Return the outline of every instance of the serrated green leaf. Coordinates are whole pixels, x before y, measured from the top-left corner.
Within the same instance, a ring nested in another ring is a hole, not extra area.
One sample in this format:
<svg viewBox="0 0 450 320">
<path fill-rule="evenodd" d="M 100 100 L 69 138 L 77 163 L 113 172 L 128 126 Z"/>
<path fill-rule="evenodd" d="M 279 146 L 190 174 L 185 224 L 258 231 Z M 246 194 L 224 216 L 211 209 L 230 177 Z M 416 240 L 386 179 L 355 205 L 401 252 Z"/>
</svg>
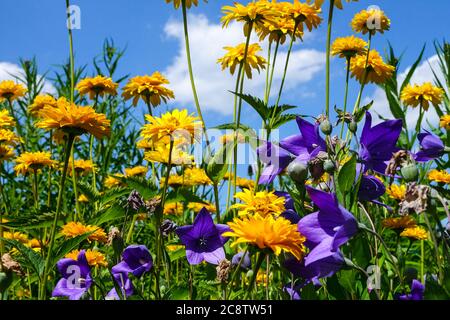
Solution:
<svg viewBox="0 0 450 320">
<path fill-rule="evenodd" d="M 260 99 L 251 95 L 245 94 L 241 94 L 233 92 L 231 92 L 239 97 L 253 108 L 260 116 L 264 121 L 267 121 L 271 115 L 266 105 L 263 100 Z"/>
<path fill-rule="evenodd" d="M 56 248 L 55 254 L 52 253 L 53 266 L 54 265 L 56 265 L 57 261 L 58 261 L 63 258 L 69 253 L 74 250 L 79 249 L 79 245 L 95 232 L 96 231 L 92 231 L 78 236 L 70 239 L 64 240 L 64 242 Z"/>
<path fill-rule="evenodd" d="M 39 277 L 41 277 L 45 266 L 45 261 L 39 253 L 28 247 L 16 240 L 2 238 L 2 241 L 7 245 L 9 245 L 15 248 L 20 252 L 22 256 Z"/>
<path fill-rule="evenodd" d="M 234 153 L 234 150 L 236 146 L 236 141 L 230 141 L 223 145 L 214 155 L 208 162 L 206 172 L 209 178 L 216 184 L 217 184 L 222 180 L 226 173 L 228 169 L 229 163 L 231 163 L 231 159 Z"/>
<path fill-rule="evenodd" d="M 107 209 L 101 214 L 96 218 L 92 220 L 91 224 L 99 225 L 103 224 L 106 222 L 118 219 L 124 217 L 126 213 L 126 209 L 123 206 L 116 204 L 114 205 L 113 205 Z"/>
</svg>

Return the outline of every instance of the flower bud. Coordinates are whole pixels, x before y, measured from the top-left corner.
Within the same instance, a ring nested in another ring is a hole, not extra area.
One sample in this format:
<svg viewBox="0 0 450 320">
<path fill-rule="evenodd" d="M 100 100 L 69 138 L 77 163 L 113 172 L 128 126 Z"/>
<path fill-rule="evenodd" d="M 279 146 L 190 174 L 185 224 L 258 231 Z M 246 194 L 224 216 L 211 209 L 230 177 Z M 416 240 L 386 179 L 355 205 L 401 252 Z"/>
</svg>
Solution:
<svg viewBox="0 0 450 320">
<path fill-rule="evenodd" d="M 321 122 L 320 127 L 321 131 L 326 135 L 330 135 L 332 132 L 332 126 L 329 120 L 325 120 Z"/>
<path fill-rule="evenodd" d="M 253 270 L 249 270 L 246 274 L 246 276 L 249 280 L 254 274 Z"/>
<path fill-rule="evenodd" d="M 348 124 L 348 128 L 350 132 L 355 133 L 356 133 L 358 127 L 356 121 L 353 120 Z"/>
<path fill-rule="evenodd" d="M 307 179 L 308 173 L 308 165 L 300 162 L 294 161 L 288 166 L 287 171 L 288 175 L 290 176 L 292 180 L 298 183 L 302 183 Z"/>
<path fill-rule="evenodd" d="M 405 181 L 410 182 L 417 181 L 419 175 L 419 171 L 416 165 L 414 164 L 409 164 L 401 168 L 401 173 Z"/>
<path fill-rule="evenodd" d="M 334 172 L 336 167 L 334 162 L 333 161 L 328 159 L 328 160 L 325 161 L 323 165 L 324 170 L 328 173 L 330 173 L 330 174 Z"/>
<path fill-rule="evenodd" d="M 240 263 L 240 267 L 246 270 L 250 269 L 251 267 L 251 263 L 250 256 L 248 252 L 247 252 L 244 257 L 244 252 L 239 252 L 233 256 L 232 259 L 232 266 L 238 266 Z M 241 261 L 242 259 L 242 263 Z"/>
<path fill-rule="evenodd" d="M 140 194 L 135 190 L 133 190 L 130 194 L 127 200 L 129 208 L 134 210 L 137 211 L 143 206 L 144 206 L 144 202 Z"/>
<path fill-rule="evenodd" d="M 171 233 L 175 231 L 177 227 L 177 224 L 172 221 L 168 219 L 167 219 L 163 221 L 160 227 L 161 234 L 165 237 L 166 237 Z"/>
</svg>

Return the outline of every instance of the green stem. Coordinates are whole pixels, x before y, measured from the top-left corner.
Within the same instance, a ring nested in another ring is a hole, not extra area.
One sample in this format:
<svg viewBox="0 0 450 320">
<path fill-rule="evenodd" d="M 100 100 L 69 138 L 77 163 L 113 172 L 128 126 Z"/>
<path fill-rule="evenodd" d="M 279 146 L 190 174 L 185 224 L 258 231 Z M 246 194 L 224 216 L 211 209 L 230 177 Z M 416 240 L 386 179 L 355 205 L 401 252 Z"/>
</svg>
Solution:
<svg viewBox="0 0 450 320">
<path fill-rule="evenodd" d="M 41 287 L 40 298 L 41 300 L 45 299 L 46 295 L 46 284 L 50 269 L 50 265 L 56 232 L 57 225 L 62 205 L 66 177 L 70 155 L 75 136 L 73 134 L 69 134 L 65 152 L 63 172 L 62 172 L 59 189 L 56 210 L 54 219 L 50 235 L 49 243 L 45 265 L 43 275 Z"/>
<path fill-rule="evenodd" d="M 38 193 L 38 178 L 37 169 L 34 169 L 33 172 L 33 187 L 34 205 L 36 210 L 37 210 L 39 206 Z"/>
<path fill-rule="evenodd" d="M 280 40 L 278 40 L 276 45 L 273 60 L 271 66 L 270 78 L 269 79 L 267 93 L 267 97 L 266 104 L 267 104 L 270 98 L 274 74 L 278 53 L 279 48 L 280 44 Z M 269 65 L 268 68 L 269 70 Z"/>
<path fill-rule="evenodd" d="M 12 102 L 10 99 L 7 99 L 11 114 L 16 123 L 16 129 L 20 139 L 24 138 L 22 128 L 20 124 L 19 119 L 20 118 L 16 117 Z M 25 146 L 23 142 L 21 141 L 20 140 L 20 145 L 22 149 L 22 151 L 25 151 Z"/>
<path fill-rule="evenodd" d="M 220 223 L 221 220 L 220 215 L 220 204 L 219 193 L 218 186 L 216 182 L 214 182 L 213 187 L 214 191 L 214 195 L 216 210 L 217 223 Z"/>
<path fill-rule="evenodd" d="M 343 115 L 344 117 L 347 111 L 348 94 L 349 82 L 350 68 L 351 56 L 348 56 L 346 60 L 347 60 L 346 81 L 344 99 L 344 104 Z M 343 118 L 342 120 L 342 125 L 340 133 L 340 139 L 342 139 L 345 125 L 345 122 Z"/>
<path fill-rule="evenodd" d="M 330 62 L 331 42 L 332 24 L 334 8 L 334 0 L 330 0 L 329 14 L 328 19 L 327 37 L 326 54 L 326 115 L 328 119 L 329 117 L 330 99 Z"/>
<path fill-rule="evenodd" d="M 271 62 L 271 55 L 272 43 L 273 42 L 269 41 L 268 53 L 267 60 L 266 80 L 265 89 L 265 100 L 264 100 L 267 106 L 269 94 L 268 92 L 269 88 L 270 70 L 271 65 L 270 60 Z"/>
<path fill-rule="evenodd" d="M 368 65 L 371 47 L 372 34 L 370 33 L 369 32 L 368 46 L 365 64 L 363 80 L 361 84 L 360 90 L 354 108 L 353 114 L 355 114 L 359 108 L 360 106 L 361 101 L 363 92 L 365 88 L 369 72 L 368 69 Z"/>
<path fill-rule="evenodd" d="M 183 23 L 184 27 L 184 33 L 186 52 L 188 67 L 189 75 L 193 94 L 194 100 L 196 106 L 197 112 L 202 123 L 202 129 L 205 136 L 207 148 L 210 156 L 211 154 L 210 144 L 206 128 L 206 126 L 201 109 L 197 92 L 194 78 L 191 58 L 190 45 L 188 29 L 187 13 L 186 6 L 186 0 L 182 0 Z"/>
<path fill-rule="evenodd" d="M 52 169 L 50 166 L 48 174 L 48 186 L 47 203 L 47 207 L 50 207 L 51 203 L 51 198 L 52 180 Z M 50 130 L 49 143 L 49 150 L 50 154 L 52 154 L 53 146 L 52 140 L 53 138 L 53 130 Z"/>
<path fill-rule="evenodd" d="M 76 222 L 79 218 L 81 213 L 79 205 L 78 197 L 77 182 L 77 178 L 75 168 L 74 145 L 72 144 L 71 156 L 72 160 L 72 168 L 71 172 L 72 176 L 72 181 L 75 199 L 75 204 L 76 212 L 74 216 L 74 221 Z"/>
<path fill-rule="evenodd" d="M 248 287 L 247 290 L 244 300 L 247 300 L 253 289 L 256 278 L 259 270 L 265 258 L 265 253 L 260 252 L 258 256 L 257 261 L 255 267 L 253 271 L 253 274 Z"/>
<path fill-rule="evenodd" d="M 70 101 L 74 103 L 74 89 L 75 85 L 74 74 L 75 74 L 74 69 L 74 59 L 73 40 L 72 29 L 70 11 L 69 13 L 70 1 L 66 0 L 66 7 L 68 26 L 69 45 L 70 55 Z"/>
<path fill-rule="evenodd" d="M 431 236 L 433 243 L 436 257 L 436 261 L 438 268 L 439 272 L 438 274 L 439 284 L 442 284 L 443 279 L 444 281 L 444 276 L 442 268 L 443 263 L 440 256 L 438 243 L 434 232 L 429 220 L 426 212 L 424 212 L 423 215 L 427 226 L 431 235 Z"/>
</svg>

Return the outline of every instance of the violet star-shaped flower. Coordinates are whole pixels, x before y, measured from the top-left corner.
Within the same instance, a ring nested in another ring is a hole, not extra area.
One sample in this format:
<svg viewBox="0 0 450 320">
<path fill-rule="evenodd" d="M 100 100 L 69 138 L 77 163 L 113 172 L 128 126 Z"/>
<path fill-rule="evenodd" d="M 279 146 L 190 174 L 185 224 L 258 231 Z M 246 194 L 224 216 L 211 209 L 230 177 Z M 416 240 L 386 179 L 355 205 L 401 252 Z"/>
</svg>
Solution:
<svg viewBox="0 0 450 320">
<path fill-rule="evenodd" d="M 307 238 L 305 245 L 312 250 L 305 258 L 305 267 L 315 262 L 334 255 L 337 253 L 341 245 L 345 244 L 350 238 L 358 232 L 358 223 L 352 214 L 339 204 L 336 195 L 327 193 L 310 187 L 306 187 L 310 198 L 319 209 L 319 211 L 308 215 L 301 219 L 298 224 L 298 231 Z"/>
<path fill-rule="evenodd" d="M 297 224 L 301 218 L 295 210 L 294 203 L 294 201 L 291 196 L 288 192 L 280 191 L 275 191 L 274 194 L 279 197 L 284 197 L 285 199 L 285 209 L 286 209 L 280 216 L 290 221 L 292 222 L 290 223 Z"/>
<path fill-rule="evenodd" d="M 216 265 L 225 258 L 225 254 L 223 246 L 229 239 L 222 236 L 223 232 L 229 231 L 228 225 L 214 224 L 211 214 L 204 207 L 195 218 L 193 225 L 182 226 L 176 229 L 176 232 L 182 242 L 186 248 L 186 255 L 188 262 L 192 265 L 197 265 L 204 261 Z"/>
<path fill-rule="evenodd" d="M 300 135 L 294 135 L 284 139 L 277 145 L 267 142 L 257 149 L 259 160 L 267 165 L 260 176 L 259 184 L 268 184 L 272 182 L 278 174 L 279 174 L 293 161 L 298 161 L 304 163 L 306 163 L 318 155 L 320 151 L 326 151 L 326 141 L 320 136 L 318 124 L 312 124 L 305 120 L 299 117 L 296 120 L 300 131 Z"/>
<path fill-rule="evenodd" d="M 90 288 L 92 284 L 92 279 L 90 273 L 90 267 L 86 258 L 85 252 L 83 249 L 78 255 L 77 260 L 69 259 L 62 259 L 57 263 L 57 267 L 63 278 L 58 281 L 52 293 L 52 297 L 67 297 L 71 300 L 79 300 Z"/>
<path fill-rule="evenodd" d="M 358 195 L 359 200 L 364 201 L 372 201 L 377 199 L 385 193 L 386 189 L 383 183 L 375 176 L 369 175 L 364 174 L 361 178 L 361 180 Z"/>
<path fill-rule="evenodd" d="M 398 149 L 396 145 L 402 129 L 402 120 L 388 120 L 372 127 L 372 116 L 368 111 L 366 114 L 366 121 L 362 131 L 360 141 L 361 147 L 359 155 L 364 166 L 364 172 L 370 169 L 384 175 L 387 166 L 386 162 L 390 160 L 392 156 Z"/>
<path fill-rule="evenodd" d="M 398 297 L 399 300 L 423 300 L 424 296 L 425 286 L 419 281 L 414 279 L 412 282 L 410 294 L 405 294 Z"/>
<path fill-rule="evenodd" d="M 437 136 L 425 130 L 425 133 L 421 133 L 418 135 L 419 143 L 420 141 L 421 150 L 415 154 L 415 160 L 419 162 L 426 162 L 440 157 L 444 155 L 445 146 L 441 139 Z"/>
<path fill-rule="evenodd" d="M 120 262 L 111 269 L 112 274 L 116 283 L 121 290 L 122 295 L 131 296 L 133 293 L 133 285 L 129 277 L 130 273 L 139 278 L 140 277 L 151 269 L 153 265 L 153 259 L 147 247 L 143 245 L 130 245 L 122 252 L 122 261 Z M 114 288 L 108 293 L 107 298 L 112 299 L 118 299 L 119 297 L 115 288 Z"/>
</svg>

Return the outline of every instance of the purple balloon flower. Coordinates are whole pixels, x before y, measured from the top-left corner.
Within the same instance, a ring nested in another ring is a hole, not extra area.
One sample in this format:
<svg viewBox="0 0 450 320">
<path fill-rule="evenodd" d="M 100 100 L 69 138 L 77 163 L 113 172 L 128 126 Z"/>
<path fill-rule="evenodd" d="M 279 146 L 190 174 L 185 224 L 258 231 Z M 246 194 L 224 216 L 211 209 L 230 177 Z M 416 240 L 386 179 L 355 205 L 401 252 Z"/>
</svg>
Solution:
<svg viewBox="0 0 450 320">
<path fill-rule="evenodd" d="M 327 193 L 307 186 L 308 194 L 313 202 L 319 209 L 319 211 L 308 215 L 301 219 L 298 224 L 298 229 L 301 234 L 305 236 L 307 240 L 305 244 L 312 251 L 304 258 L 306 267 L 315 262 L 334 255 L 339 251 L 340 246 L 348 242 L 350 238 L 358 232 L 358 224 L 354 216 L 338 203 L 336 195 Z"/>
<path fill-rule="evenodd" d="M 142 245 L 130 245 L 122 252 L 122 261 L 113 267 L 111 271 L 115 281 L 121 290 L 122 295 L 131 296 L 133 293 L 133 285 L 128 275 L 131 273 L 136 277 L 140 277 L 151 269 L 153 265 L 152 257 L 146 246 Z M 107 298 L 112 299 L 120 299 L 115 288 L 114 288 L 108 293 Z"/>
<path fill-rule="evenodd" d="M 287 293 L 290 297 L 291 300 L 301 300 L 300 292 L 301 286 L 297 285 L 293 285 L 291 282 L 283 287 L 283 291 Z"/>
<path fill-rule="evenodd" d="M 188 262 L 192 265 L 197 265 L 204 261 L 216 265 L 225 258 L 225 254 L 223 246 L 228 240 L 228 238 L 222 237 L 222 234 L 230 229 L 227 225 L 218 224 L 214 224 L 213 220 L 207 209 L 203 208 L 195 218 L 193 225 L 183 226 L 176 229 L 176 232 L 182 242 L 186 248 L 186 255 Z"/>
<path fill-rule="evenodd" d="M 274 194 L 279 197 L 284 197 L 285 199 L 285 209 L 286 209 L 280 216 L 290 221 L 292 222 L 290 223 L 296 224 L 300 221 L 300 217 L 296 211 L 295 212 L 294 201 L 288 192 L 280 191 L 275 191 Z"/>
<path fill-rule="evenodd" d="M 361 147 L 359 155 L 364 165 L 364 172 L 370 169 L 384 175 L 387 166 L 386 162 L 390 160 L 393 154 L 399 150 L 396 146 L 399 137 L 402 129 L 402 120 L 391 120 L 385 121 L 373 127 L 372 126 L 372 117 L 370 113 L 366 111 L 366 121 L 360 139 Z"/>
<path fill-rule="evenodd" d="M 251 268 L 251 261 L 250 256 L 248 252 L 247 251 L 244 257 L 244 251 L 241 251 L 234 255 L 231 262 L 232 266 L 238 266 L 242 258 L 242 262 L 240 265 L 241 268 L 246 269 L 246 270 Z"/>
<path fill-rule="evenodd" d="M 414 279 L 412 282 L 411 289 L 411 293 L 409 294 L 405 294 L 398 297 L 399 300 L 423 300 L 424 296 L 425 286 L 419 281 Z"/>
<path fill-rule="evenodd" d="M 444 154 L 445 146 L 441 139 L 437 136 L 425 130 L 427 132 L 418 134 L 419 143 L 420 141 L 421 150 L 415 154 L 415 160 L 419 162 L 426 162 L 440 157 Z"/>
<path fill-rule="evenodd" d="M 76 260 L 70 259 L 62 259 L 57 263 L 57 267 L 63 278 L 58 281 L 52 293 L 52 297 L 67 297 L 71 300 L 79 300 L 90 288 L 92 284 L 92 279 L 90 273 L 90 267 L 86 258 L 85 251 L 81 250 Z"/>
<path fill-rule="evenodd" d="M 257 153 L 260 160 L 267 165 L 263 171 L 258 184 L 268 184 L 272 182 L 278 174 L 280 174 L 291 162 L 296 161 L 306 163 L 318 155 L 320 151 L 326 151 L 326 141 L 320 136 L 318 124 L 312 124 L 305 120 L 299 117 L 296 119 L 301 135 L 294 135 L 284 139 L 277 145 L 267 142 L 257 149 Z"/>
<path fill-rule="evenodd" d="M 364 201 L 372 201 L 377 199 L 383 195 L 386 191 L 385 185 L 376 177 L 371 175 L 362 175 L 358 195 L 359 200 Z"/>
</svg>

